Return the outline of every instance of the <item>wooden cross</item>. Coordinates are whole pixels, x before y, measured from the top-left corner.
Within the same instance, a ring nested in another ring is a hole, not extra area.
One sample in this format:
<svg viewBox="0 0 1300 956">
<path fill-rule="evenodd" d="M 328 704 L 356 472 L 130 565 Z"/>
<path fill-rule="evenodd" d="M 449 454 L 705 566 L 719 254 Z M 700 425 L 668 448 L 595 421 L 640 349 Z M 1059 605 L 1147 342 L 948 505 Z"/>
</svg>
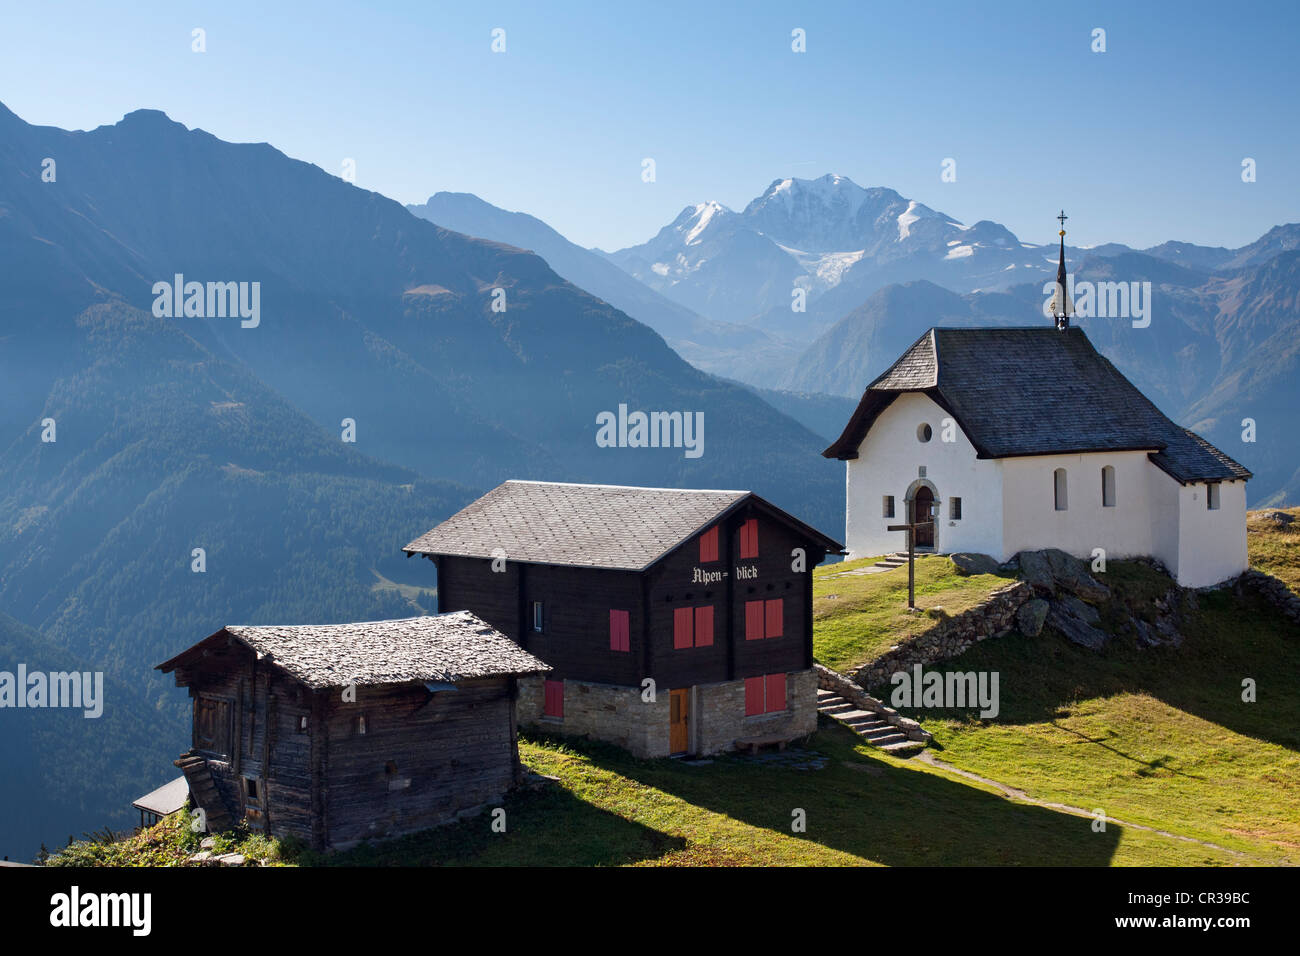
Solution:
<svg viewBox="0 0 1300 956">
<path fill-rule="evenodd" d="M 909 609 L 915 609 L 914 589 L 914 562 L 915 556 L 914 535 L 915 529 L 934 526 L 933 514 L 926 521 L 915 521 L 915 500 L 908 501 L 909 520 L 907 524 L 889 525 L 886 530 L 906 532 L 908 559 L 908 605 Z"/>
</svg>

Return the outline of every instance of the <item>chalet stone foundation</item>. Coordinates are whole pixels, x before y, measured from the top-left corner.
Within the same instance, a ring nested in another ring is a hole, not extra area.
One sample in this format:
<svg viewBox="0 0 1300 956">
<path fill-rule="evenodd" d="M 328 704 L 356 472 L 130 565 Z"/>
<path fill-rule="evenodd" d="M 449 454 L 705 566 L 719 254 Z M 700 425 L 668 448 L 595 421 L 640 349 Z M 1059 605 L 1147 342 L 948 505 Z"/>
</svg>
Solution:
<svg viewBox="0 0 1300 956">
<path fill-rule="evenodd" d="M 564 717 L 544 716 L 543 678 L 520 678 L 517 711 L 519 724 L 562 734 L 587 737 L 615 744 L 644 759 L 670 756 L 670 690 L 660 689 L 653 702 L 643 701 L 640 688 L 570 680 L 564 682 Z M 691 688 L 688 753 L 699 756 L 733 750 L 738 739 L 757 737 L 793 740 L 812 734 L 817 728 L 817 676 L 812 669 L 787 674 L 785 711 L 746 717 L 744 680 L 697 685 Z"/>
</svg>

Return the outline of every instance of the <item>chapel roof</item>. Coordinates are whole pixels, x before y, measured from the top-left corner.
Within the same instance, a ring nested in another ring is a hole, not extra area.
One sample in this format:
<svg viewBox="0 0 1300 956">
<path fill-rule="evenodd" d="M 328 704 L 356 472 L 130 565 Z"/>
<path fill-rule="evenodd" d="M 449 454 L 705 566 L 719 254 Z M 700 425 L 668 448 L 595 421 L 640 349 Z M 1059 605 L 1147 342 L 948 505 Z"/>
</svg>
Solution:
<svg viewBox="0 0 1300 956">
<path fill-rule="evenodd" d="M 839 438 L 822 453 L 828 458 L 853 459 L 872 422 L 900 394 L 917 391 L 927 395 L 952 415 L 982 458 L 1134 450 L 1147 450 L 1154 464 L 1182 483 L 1250 478 L 1250 471 L 1198 435 L 1168 419 L 1094 347 L 1080 328 L 1025 327 L 1021 328 L 931 328 L 867 388 Z"/>
</svg>

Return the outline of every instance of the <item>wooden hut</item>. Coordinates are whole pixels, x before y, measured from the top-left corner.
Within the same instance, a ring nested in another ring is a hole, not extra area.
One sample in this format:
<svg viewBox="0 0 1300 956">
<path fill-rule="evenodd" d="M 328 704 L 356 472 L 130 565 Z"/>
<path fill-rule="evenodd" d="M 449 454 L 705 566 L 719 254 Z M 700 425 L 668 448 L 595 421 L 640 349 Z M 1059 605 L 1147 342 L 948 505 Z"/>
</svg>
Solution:
<svg viewBox="0 0 1300 956">
<path fill-rule="evenodd" d="M 548 666 L 472 614 L 462 612 L 398 620 L 333 625 L 226 627 L 157 667 L 188 689 L 193 702 L 193 747 L 176 761 L 211 829 L 221 829 L 241 819 L 276 836 L 295 835 L 317 848 L 345 848 L 365 839 L 390 837 L 440 824 L 496 801 L 520 779 L 515 716 L 518 679 L 547 672 Z"/>
<path fill-rule="evenodd" d="M 429 557 L 436 565 L 439 610 L 469 609 L 553 668 L 553 673 L 521 682 L 520 721 L 614 742 L 640 756 L 703 754 L 794 739 L 815 731 L 817 682 L 812 667 L 812 568 L 842 546 L 751 492 L 668 489 L 507 481 L 403 549 Z"/>
</svg>

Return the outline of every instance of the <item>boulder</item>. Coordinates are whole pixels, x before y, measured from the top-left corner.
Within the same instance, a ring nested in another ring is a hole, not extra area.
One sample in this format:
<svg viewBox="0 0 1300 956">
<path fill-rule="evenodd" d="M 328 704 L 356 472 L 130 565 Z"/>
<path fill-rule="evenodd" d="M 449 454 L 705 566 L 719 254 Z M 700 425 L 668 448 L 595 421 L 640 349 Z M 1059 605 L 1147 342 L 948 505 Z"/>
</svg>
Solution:
<svg viewBox="0 0 1300 956">
<path fill-rule="evenodd" d="M 1110 640 L 1110 635 L 1093 626 L 1101 620 L 1098 613 L 1094 608 L 1075 597 L 1067 595 L 1051 603 L 1046 621 L 1073 643 L 1097 651 L 1102 650 Z"/>
<path fill-rule="evenodd" d="M 1290 525 L 1296 520 L 1295 516 L 1283 511 L 1276 510 L 1265 512 L 1260 515 L 1261 518 L 1282 525 Z"/>
<path fill-rule="evenodd" d="M 1059 549 L 1052 548 L 1039 551 L 1025 551 L 1018 554 L 1021 577 L 1040 591 L 1053 596 L 1062 591 L 1097 603 L 1110 598 L 1110 590 L 1091 575 L 1085 562 Z"/>
<path fill-rule="evenodd" d="M 1020 574 L 1023 579 L 1037 589 L 1054 595 L 1056 591 L 1055 578 L 1051 567 L 1044 552 L 1040 551 L 1024 551 L 1017 555 L 1019 562 Z"/>
<path fill-rule="evenodd" d="M 1020 632 L 1030 637 L 1036 637 L 1041 633 L 1051 605 L 1046 600 L 1034 598 L 1022 605 L 1018 611 L 1016 617 L 1017 626 Z"/>
<path fill-rule="evenodd" d="M 1134 620 L 1134 627 L 1138 645 L 1143 648 L 1168 647 L 1178 647 L 1182 645 L 1184 638 L 1177 630 L 1172 618 L 1167 616 L 1158 617 L 1154 626 L 1139 618 Z"/>
<path fill-rule="evenodd" d="M 959 574 L 965 575 L 988 574 L 996 574 L 1000 569 L 998 562 L 989 555 L 980 553 L 959 552 L 951 555 L 950 558 L 956 567 Z"/>
<path fill-rule="evenodd" d="M 1086 600 L 1096 602 L 1106 600 L 1110 595 L 1110 589 L 1099 582 L 1091 575 L 1085 562 L 1058 549 L 1047 549 L 1044 553 L 1057 587 L 1065 590 Z"/>
</svg>

